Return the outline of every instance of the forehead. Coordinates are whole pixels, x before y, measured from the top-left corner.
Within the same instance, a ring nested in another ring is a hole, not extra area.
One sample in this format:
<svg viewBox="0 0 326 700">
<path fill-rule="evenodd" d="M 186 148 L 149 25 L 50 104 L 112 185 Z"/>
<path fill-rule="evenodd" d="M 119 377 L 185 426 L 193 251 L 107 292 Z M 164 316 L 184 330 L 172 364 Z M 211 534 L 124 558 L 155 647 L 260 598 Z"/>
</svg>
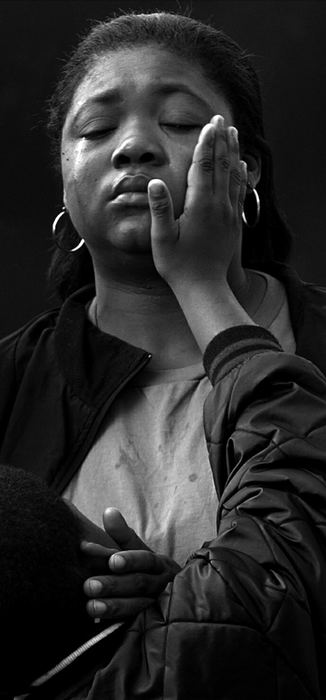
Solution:
<svg viewBox="0 0 326 700">
<path fill-rule="evenodd" d="M 219 110 L 221 103 L 231 116 L 231 108 L 221 91 L 210 82 L 199 65 L 155 44 L 136 47 L 119 49 L 100 56 L 95 60 L 88 72 L 77 88 L 75 93 L 70 112 L 74 112 L 84 105 L 94 101 L 100 101 L 102 97 L 106 99 L 111 95 L 112 99 L 126 101 L 130 95 L 133 99 L 138 95 L 150 98 L 160 94 L 165 95 L 170 92 L 187 94 L 195 100 L 203 102 L 212 113 Z"/>
</svg>

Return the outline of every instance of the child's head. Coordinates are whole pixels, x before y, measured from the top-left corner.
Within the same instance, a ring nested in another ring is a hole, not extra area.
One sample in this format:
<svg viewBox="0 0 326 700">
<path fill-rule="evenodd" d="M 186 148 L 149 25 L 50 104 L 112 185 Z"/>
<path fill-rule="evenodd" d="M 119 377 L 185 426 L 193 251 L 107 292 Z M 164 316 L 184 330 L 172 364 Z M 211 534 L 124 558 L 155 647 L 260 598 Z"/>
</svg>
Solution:
<svg viewBox="0 0 326 700">
<path fill-rule="evenodd" d="M 0 623 L 3 642 L 1 682 L 3 688 L 17 694 L 23 692 L 28 684 L 72 651 L 74 647 L 83 642 L 93 627 L 86 613 L 83 583 L 88 574 L 82 559 L 80 544 L 83 534 L 79 521 L 60 497 L 39 480 L 22 470 L 0 465 Z"/>
</svg>

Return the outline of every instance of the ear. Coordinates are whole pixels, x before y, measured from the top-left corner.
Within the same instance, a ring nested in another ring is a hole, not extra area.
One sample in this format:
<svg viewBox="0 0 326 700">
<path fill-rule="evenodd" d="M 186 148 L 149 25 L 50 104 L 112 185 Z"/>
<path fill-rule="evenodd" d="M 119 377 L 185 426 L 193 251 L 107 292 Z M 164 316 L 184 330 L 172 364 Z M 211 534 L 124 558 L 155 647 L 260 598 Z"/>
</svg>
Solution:
<svg viewBox="0 0 326 700">
<path fill-rule="evenodd" d="M 254 189 L 258 183 L 260 179 L 261 173 L 261 158 L 259 154 L 250 153 L 245 152 L 242 156 L 242 159 L 247 163 L 248 179 L 248 185 L 250 189 Z"/>
</svg>

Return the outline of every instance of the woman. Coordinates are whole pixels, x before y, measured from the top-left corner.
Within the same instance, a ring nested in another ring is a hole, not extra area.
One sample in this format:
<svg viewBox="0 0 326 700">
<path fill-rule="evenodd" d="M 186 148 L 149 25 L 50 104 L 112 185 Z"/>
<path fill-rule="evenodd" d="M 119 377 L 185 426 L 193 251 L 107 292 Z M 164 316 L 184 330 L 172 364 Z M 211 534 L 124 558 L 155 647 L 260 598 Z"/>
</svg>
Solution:
<svg viewBox="0 0 326 700">
<path fill-rule="evenodd" d="M 318 589 L 325 565 L 315 525 L 325 517 L 322 449 L 291 438 L 319 428 L 301 410 L 294 412 L 299 363 L 295 357 L 283 367 L 278 349 L 314 360 L 324 371 L 323 290 L 306 287 L 282 264 L 289 252 L 290 236 L 274 202 L 270 152 L 264 138 L 258 81 L 246 55 L 226 35 L 186 17 L 157 13 L 123 16 L 96 26 L 79 46 L 67 66 L 52 102 L 50 124 L 56 147 L 60 146 L 64 210 L 53 227 L 62 251 L 54 257 L 51 274 L 60 294 L 68 297 L 60 309 L 42 315 L 1 343 L 2 396 L 1 407 L 2 460 L 39 474 L 97 524 L 106 505 L 113 506 L 105 527 L 125 552 L 109 558 L 110 573 L 85 581 L 89 613 L 96 618 L 119 620 L 139 613 L 101 689 L 97 685 L 95 698 L 110 692 L 115 697 L 274 697 L 319 697 L 319 670 L 313 648 L 319 634 Z M 280 377 L 280 390 L 272 401 L 267 392 L 266 365 Z M 129 528 L 118 511 L 153 551 L 128 548 Z M 282 390 L 294 367 L 288 412 L 283 412 Z M 249 384 L 255 381 L 254 415 L 244 410 Z M 298 627 L 289 652 L 288 624 Z M 258 352 L 260 361 L 238 370 Z M 232 432 L 240 412 L 245 414 L 238 431 Z M 287 457 L 279 448 L 290 437 Z M 316 606 L 316 617 L 305 617 L 310 606 Z M 303 650 L 297 643 L 302 633 L 307 639 Z M 102 553 L 86 544 L 91 557 Z M 201 414 L 205 400 L 205 433 Z M 72 226 L 77 238 L 69 243 Z"/>
</svg>

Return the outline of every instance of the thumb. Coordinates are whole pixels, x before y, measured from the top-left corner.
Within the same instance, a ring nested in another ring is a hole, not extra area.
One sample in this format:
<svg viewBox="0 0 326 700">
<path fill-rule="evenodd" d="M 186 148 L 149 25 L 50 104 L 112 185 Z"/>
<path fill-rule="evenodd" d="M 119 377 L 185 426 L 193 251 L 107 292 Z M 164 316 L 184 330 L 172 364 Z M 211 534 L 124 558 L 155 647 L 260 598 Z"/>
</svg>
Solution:
<svg viewBox="0 0 326 700">
<path fill-rule="evenodd" d="M 152 218 L 151 236 L 153 248 L 161 243 L 172 242 L 178 238 L 178 228 L 174 218 L 172 198 L 168 189 L 164 181 L 157 179 L 152 179 L 148 185 L 148 193 L 150 209 Z"/>
<path fill-rule="evenodd" d="M 123 550 L 130 550 L 134 549 L 143 550 L 151 550 L 138 536 L 132 528 L 131 529 L 118 509 L 113 507 L 108 507 L 103 514 L 103 523 L 106 533 L 110 535 L 121 548 Z"/>
</svg>

